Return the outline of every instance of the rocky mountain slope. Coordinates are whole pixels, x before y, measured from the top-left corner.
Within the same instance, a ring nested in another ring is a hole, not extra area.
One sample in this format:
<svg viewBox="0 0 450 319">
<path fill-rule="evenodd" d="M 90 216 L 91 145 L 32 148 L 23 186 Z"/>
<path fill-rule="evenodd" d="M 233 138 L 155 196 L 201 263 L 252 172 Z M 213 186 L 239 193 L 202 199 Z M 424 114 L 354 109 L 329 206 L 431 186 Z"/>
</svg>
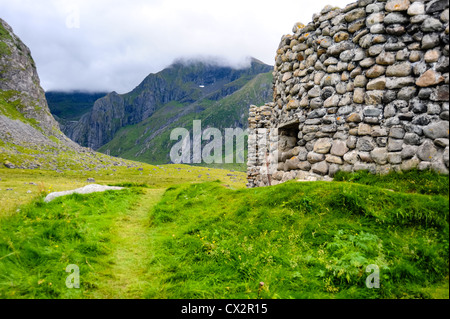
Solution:
<svg viewBox="0 0 450 319">
<path fill-rule="evenodd" d="M 0 116 L 0 138 L 4 141 L 24 145 L 31 144 L 55 144 L 54 138 L 63 144 L 75 147 L 76 145 L 64 136 L 60 130 L 58 124 L 51 115 L 46 101 L 43 89 L 40 87 L 40 83 L 36 68 L 29 49 L 12 31 L 11 27 L 4 21 L 0 19 Z"/>
<path fill-rule="evenodd" d="M 164 156 L 141 156 L 150 146 L 149 142 L 167 131 L 172 124 L 187 118 L 204 119 L 205 116 L 213 116 L 213 112 L 204 112 L 208 109 L 214 108 L 218 115 L 231 106 L 220 104 L 222 100 L 235 94 L 246 86 L 259 85 L 248 88 L 254 98 L 238 100 L 234 107 L 235 117 L 223 117 L 216 123 L 220 128 L 229 125 L 246 126 L 246 119 L 244 115 L 249 103 L 260 103 L 271 94 L 271 75 L 272 67 L 252 58 L 250 67 L 239 69 L 234 69 L 230 67 L 221 66 L 213 62 L 189 61 L 177 61 L 169 67 L 155 74 L 150 74 L 131 92 L 124 94 L 112 92 L 95 102 L 91 111 L 83 116 L 78 122 L 65 123 L 63 130 L 68 136 L 79 144 L 103 151 L 110 150 L 112 154 L 148 162 L 156 161 L 161 162 L 166 162 L 170 150 L 164 151 Z M 127 137 L 124 145 L 123 141 L 124 133 Z M 116 144 L 122 144 L 118 148 Z"/>
<path fill-rule="evenodd" d="M 11 27 L 0 18 L 0 163 L 9 168 L 33 168 L 62 169 L 77 168 L 90 169 L 97 166 L 102 166 L 110 164 L 125 165 L 124 161 L 95 153 L 88 149 L 78 145 L 61 132 L 58 123 L 51 114 L 39 78 L 30 50 L 14 33 Z"/>
</svg>

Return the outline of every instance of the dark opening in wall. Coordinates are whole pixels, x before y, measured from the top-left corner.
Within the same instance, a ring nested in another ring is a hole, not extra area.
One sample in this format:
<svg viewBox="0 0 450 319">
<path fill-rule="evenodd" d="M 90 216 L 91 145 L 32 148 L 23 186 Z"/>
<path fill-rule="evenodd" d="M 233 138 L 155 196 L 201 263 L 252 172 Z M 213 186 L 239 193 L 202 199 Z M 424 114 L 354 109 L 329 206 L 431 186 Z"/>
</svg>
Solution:
<svg viewBox="0 0 450 319">
<path fill-rule="evenodd" d="M 283 125 L 278 128 L 278 162 L 284 162 L 293 156 L 295 156 L 298 151 L 296 152 L 295 148 L 298 144 L 299 125 L 298 121 L 293 121 Z"/>
</svg>

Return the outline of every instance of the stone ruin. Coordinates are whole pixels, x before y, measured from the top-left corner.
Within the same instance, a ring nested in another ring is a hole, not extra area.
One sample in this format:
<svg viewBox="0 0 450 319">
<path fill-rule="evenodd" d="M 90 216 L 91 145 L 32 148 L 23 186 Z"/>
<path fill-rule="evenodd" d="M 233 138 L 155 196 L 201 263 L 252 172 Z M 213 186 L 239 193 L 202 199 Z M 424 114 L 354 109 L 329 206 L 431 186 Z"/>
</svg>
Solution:
<svg viewBox="0 0 450 319">
<path fill-rule="evenodd" d="M 250 106 L 249 117 L 248 187 L 273 185 L 289 180 L 331 180 L 338 170 L 349 172 L 363 170 L 381 174 L 389 172 L 416 168 L 420 170 L 431 169 L 443 174 L 449 174 L 449 5 L 447 0 L 359 0 L 342 9 L 327 6 L 306 25 L 298 23 L 293 26 L 293 34 L 283 36 L 276 54 L 273 75 L 273 101 L 262 106 Z"/>
</svg>

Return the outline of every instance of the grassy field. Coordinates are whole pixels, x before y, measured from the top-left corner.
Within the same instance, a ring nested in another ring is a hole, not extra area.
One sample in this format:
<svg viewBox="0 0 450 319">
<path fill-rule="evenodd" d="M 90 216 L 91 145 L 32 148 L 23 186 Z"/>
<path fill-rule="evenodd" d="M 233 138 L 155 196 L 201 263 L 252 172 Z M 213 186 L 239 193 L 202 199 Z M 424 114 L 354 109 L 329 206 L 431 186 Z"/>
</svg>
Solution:
<svg viewBox="0 0 450 319">
<path fill-rule="evenodd" d="M 19 206 L 30 202 L 44 193 L 74 189 L 87 185 L 87 178 L 94 178 L 97 184 L 114 185 L 123 185 L 144 184 L 157 188 L 165 188 L 173 184 L 189 182 L 201 182 L 219 179 L 223 181 L 225 186 L 234 188 L 245 187 L 246 175 L 241 172 L 232 172 L 220 169 L 209 168 L 184 165 L 169 165 L 157 166 L 134 162 L 135 166 L 120 166 L 103 169 L 87 171 L 83 170 L 75 170 L 59 172 L 48 170 L 29 170 L 0 168 L 0 192 L 2 200 L 0 202 L 0 217 L 14 213 Z"/>
<path fill-rule="evenodd" d="M 0 220 L 0 298 L 289 298 L 449 298 L 448 258 L 449 254 L 449 200 L 448 177 L 426 172 L 414 172 L 376 176 L 365 173 L 338 174 L 334 182 L 289 182 L 272 187 L 246 189 L 244 173 L 183 165 L 145 166 L 141 169 L 121 167 L 96 172 L 20 170 L 0 170 L 1 215 Z M 58 198 L 49 203 L 42 202 L 45 193 L 84 186 L 88 177 L 96 178 L 96 183 L 127 186 L 125 190 L 85 195 L 72 195 Z M 69 263 L 80 267 L 80 289 L 68 289 L 65 284 Z M 366 283 L 368 265 L 377 265 L 380 272 L 380 288 L 367 289 Z"/>
</svg>

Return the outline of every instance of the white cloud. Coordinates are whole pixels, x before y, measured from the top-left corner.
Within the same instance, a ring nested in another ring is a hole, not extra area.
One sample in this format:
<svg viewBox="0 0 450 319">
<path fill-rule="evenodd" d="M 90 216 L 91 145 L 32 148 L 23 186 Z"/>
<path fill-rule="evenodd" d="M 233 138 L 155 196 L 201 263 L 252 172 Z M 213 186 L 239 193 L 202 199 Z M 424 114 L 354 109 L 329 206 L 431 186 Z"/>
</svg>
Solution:
<svg viewBox="0 0 450 319">
<path fill-rule="evenodd" d="M 273 64 L 276 51 L 282 35 L 290 33 L 295 22 L 300 21 L 306 24 L 311 21 L 312 14 L 319 11 L 329 2 L 318 0 L 311 2 L 298 0 L 258 1 L 230 0 L 226 1 L 204 0 L 153 0 L 149 1 L 141 0 L 121 1 L 115 0 L 0 0 L 0 17 L 6 21 L 30 48 L 37 65 L 42 85 L 46 90 L 68 90 L 75 89 L 116 91 L 120 93 L 128 92 L 136 86 L 150 73 L 159 71 L 170 64 L 175 58 L 198 56 L 220 56 L 231 64 L 240 64 L 247 56 L 252 56 L 268 64 Z M 333 0 L 333 5 L 344 7 L 350 0 Z"/>
</svg>

